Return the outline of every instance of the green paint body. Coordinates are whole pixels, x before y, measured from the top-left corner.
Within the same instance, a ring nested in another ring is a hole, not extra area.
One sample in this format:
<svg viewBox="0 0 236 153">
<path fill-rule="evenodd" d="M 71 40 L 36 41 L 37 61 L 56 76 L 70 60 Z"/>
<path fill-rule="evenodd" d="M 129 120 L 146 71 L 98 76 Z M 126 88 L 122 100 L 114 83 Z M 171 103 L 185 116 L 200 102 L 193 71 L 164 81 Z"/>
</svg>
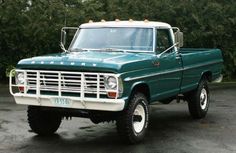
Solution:
<svg viewBox="0 0 236 153">
<path fill-rule="evenodd" d="M 166 53 L 159 58 L 154 52 L 146 53 L 115 52 L 90 51 L 65 53 L 51 54 L 44 56 L 35 57 L 21 60 L 16 67 L 19 69 L 52 70 L 87 72 L 106 72 L 120 74 L 120 76 L 123 81 L 124 90 L 121 98 L 125 99 L 127 101 L 134 87 L 138 85 L 147 85 L 150 91 L 150 102 L 152 102 L 174 96 L 178 94 L 187 92 L 197 88 L 199 81 L 204 73 L 208 72 L 212 74 L 212 80 L 218 78 L 221 74 L 223 63 L 222 55 L 220 49 L 187 49 L 184 48 L 179 50 L 179 53 L 175 52 Z"/>
</svg>

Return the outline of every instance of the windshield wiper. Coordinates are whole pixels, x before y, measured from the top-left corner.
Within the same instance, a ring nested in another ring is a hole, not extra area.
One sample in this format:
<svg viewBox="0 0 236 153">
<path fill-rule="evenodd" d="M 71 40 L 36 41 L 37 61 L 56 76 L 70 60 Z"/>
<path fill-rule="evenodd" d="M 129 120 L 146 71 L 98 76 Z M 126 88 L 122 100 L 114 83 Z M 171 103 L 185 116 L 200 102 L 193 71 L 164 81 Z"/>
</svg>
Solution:
<svg viewBox="0 0 236 153">
<path fill-rule="evenodd" d="M 75 48 L 70 50 L 72 52 L 88 51 L 103 51 L 103 49 L 99 49 L 89 48 Z"/>
<path fill-rule="evenodd" d="M 72 52 L 77 52 L 88 51 L 90 49 L 80 48 L 75 48 L 69 51 Z"/>
<path fill-rule="evenodd" d="M 122 49 L 112 48 L 103 48 L 99 49 L 89 48 L 76 48 L 69 50 L 72 52 L 89 51 L 93 51 L 108 52 L 116 52 L 114 51 L 119 52 L 124 52 L 126 51 Z"/>
<path fill-rule="evenodd" d="M 126 50 L 115 48 L 103 48 L 99 49 L 89 48 L 74 48 L 68 51 L 73 52 L 77 52 L 88 51 L 92 51 L 107 52 L 126 52 Z"/>
<path fill-rule="evenodd" d="M 98 49 L 94 48 L 74 48 L 69 50 L 71 52 L 78 52 L 91 51 L 106 52 L 131 52 L 140 53 L 138 52 L 143 53 L 150 53 L 151 51 L 133 50 L 126 50 L 118 48 L 102 48 Z M 68 52 L 68 50 L 65 51 L 65 50 L 63 51 Z"/>
<path fill-rule="evenodd" d="M 110 52 L 108 51 L 115 52 L 127 52 L 125 50 L 117 48 L 103 48 L 99 50 L 103 51 L 107 51 Z"/>
</svg>

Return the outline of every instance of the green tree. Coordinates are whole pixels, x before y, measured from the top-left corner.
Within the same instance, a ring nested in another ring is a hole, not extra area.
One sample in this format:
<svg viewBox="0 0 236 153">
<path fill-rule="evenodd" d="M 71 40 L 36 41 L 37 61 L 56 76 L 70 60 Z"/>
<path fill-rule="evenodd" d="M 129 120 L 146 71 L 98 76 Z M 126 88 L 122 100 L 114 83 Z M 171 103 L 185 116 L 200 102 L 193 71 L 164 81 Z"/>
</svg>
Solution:
<svg viewBox="0 0 236 153">
<path fill-rule="evenodd" d="M 236 33 L 236 18 L 235 14 L 236 8 L 236 0 L 230 0 L 181 0 L 174 1 L 170 0 L 111 0 L 49 0 L 0 0 L 0 79 L 5 78 L 5 70 L 13 67 L 21 59 L 34 56 L 61 51 L 59 47 L 60 29 L 64 26 L 78 26 L 82 23 L 87 22 L 91 19 L 95 21 L 100 21 L 101 19 L 110 20 L 120 19 L 125 20 L 132 18 L 134 20 L 142 20 L 147 19 L 155 21 L 161 21 L 170 23 L 171 25 L 180 27 L 184 31 L 185 47 L 208 48 L 218 48 L 222 49 L 224 57 L 224 72 L 226 79 L 231 79 L 236 77 L 236 41 L 235 37 Z"/>
</svg>

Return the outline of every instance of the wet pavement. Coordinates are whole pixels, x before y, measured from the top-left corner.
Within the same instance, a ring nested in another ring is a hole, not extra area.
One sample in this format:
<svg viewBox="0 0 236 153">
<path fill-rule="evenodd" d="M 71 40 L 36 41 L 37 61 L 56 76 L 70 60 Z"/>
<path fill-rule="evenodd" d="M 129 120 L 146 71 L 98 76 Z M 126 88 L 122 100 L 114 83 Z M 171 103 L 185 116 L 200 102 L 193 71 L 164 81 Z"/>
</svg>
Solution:
<svg viewBox="0 0 236 153">
<path fill-rule="evenodd" d="M 123 143 L 117 134 L 116 131 L 115 123 L 102 123 L 95 125 L 89 119 L 76 118 L 72 118 L 72 120 L 63 120 L 63 121 L 57 133 L 51 137 L 40 137 L 31 132 L 28 126 L 26 118 L 26 106 L 18 105 L 14 104 L 13 98 L 9 95 L 7 85 L 0 84 L 1 87 L 0 92 L 0 153 L 10 153 L 14 152 L 21 153 L 68 153 L 72 152 L 91 153 L 112 153 L 120 152 L 129 153 L 146 153 L 169 152 L 186 152 L 188 153 L 207 152 L 211 153 L 236 152 L 236 84 L 229 84 L 213 86 L 211 92 L 211 102 L 208 114 L 205 119 L 197 120 L 193 120 L 188 113 L 187 103 L 183 102 L 177 104 L 174 102 L 169 105 L 162 105 L 158 104 L 151 107 L 150 124 L 145 140 L 141 143 L 136 145 L 128 145 Z"/>
</svg>

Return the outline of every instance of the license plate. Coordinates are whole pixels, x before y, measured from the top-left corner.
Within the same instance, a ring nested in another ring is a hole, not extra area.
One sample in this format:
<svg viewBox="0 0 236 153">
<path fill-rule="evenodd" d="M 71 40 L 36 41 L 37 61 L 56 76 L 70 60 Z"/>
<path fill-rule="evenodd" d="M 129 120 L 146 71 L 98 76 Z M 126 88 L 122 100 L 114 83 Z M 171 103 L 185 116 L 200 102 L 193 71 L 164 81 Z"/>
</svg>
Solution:
<svg viewBox="0 0 236 153">
<path fill-rule="evenodd" d="M 55 106 L 64 107 L 69 107 L 73 104 L 72 103 L 71 99 L 65 98 L 53 98 L 52 101 Z"/>
</svg>

